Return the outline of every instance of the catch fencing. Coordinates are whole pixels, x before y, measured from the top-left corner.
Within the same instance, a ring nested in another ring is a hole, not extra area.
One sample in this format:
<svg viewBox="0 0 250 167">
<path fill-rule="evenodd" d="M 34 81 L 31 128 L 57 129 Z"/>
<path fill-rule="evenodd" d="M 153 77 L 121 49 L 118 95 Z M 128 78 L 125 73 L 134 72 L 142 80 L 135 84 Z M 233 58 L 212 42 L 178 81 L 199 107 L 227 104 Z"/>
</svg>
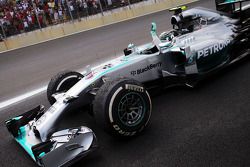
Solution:
<svg viewBox="0 0 250 167">
<path fill-rule="evenodd" d="M 127 7 L 131 8 L 131 5 L 143 1 L 141 0 L 47 0 L 18 0 L 14 3 L 13 1 L 4 3 L 0 5 L 0 39 L 2 39 L 15 35 L 40 29 L 50 26 L 67 22 L 81 21 L 82 18 L 87 18 L 94 15 L 98 14 L 102 14 L 107 11 L 111 11 L 120 8 Z"/>
</svg>

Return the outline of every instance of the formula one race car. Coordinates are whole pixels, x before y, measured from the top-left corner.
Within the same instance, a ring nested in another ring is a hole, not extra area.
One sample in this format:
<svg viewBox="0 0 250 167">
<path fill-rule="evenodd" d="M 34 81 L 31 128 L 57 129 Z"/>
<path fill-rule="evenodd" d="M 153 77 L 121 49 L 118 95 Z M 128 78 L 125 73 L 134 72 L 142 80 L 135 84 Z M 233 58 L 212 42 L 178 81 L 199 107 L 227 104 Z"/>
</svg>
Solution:
<svg viewBox="0 0 250 167">
<path fill-rule="evenodd" d="M 96 148 L 95 135 L 89 128 L 85 127 L 76 128 L 55 132 L 57 122 L 65 111 L 70 109 L 87 106 L 91 109 L 97 123 L 101 125 L 106 131 L 115 136 L 124 137 L 134 136 L 142 131 L 147 125 L 150 119 L 152 108 L 151 100 L 148 90 L 157 87 L 169 87 L 179 85 L 194 87 L 198 81 L 209 75 L 234 63 L 250 54 L 250 7 L 240 5 L 240 9 L 233 8 L 230 12 L 213 11 L 205 8 L 195 8 L 184 11 L 185 7 L 179 7 L 169 10 L 174 12 L 171 22 L 173 25 L 173 30 L 165 32 L 158 36 L 156 30 L 156 24 L 152 22 L 151 33 L 154 42 L 138 47 L 131 43 L 124 51 L 124 55 L 93 68 L 87 67 L 84 74 L 72 71 L 65 71 L 61 72 L 52 78 L 48 86 L 47 92 L 48 100 L 52 106 L 45 112 L 41 106 L 38 107 L 19 116 L 6 121 L 6 126 L 15 139 L 29 154 L 40 166 L 62 166 L 72 163 Z M 232 1 L 229 3 L 217 4 L 223 6 L 237 3 Z"/>
</svg>

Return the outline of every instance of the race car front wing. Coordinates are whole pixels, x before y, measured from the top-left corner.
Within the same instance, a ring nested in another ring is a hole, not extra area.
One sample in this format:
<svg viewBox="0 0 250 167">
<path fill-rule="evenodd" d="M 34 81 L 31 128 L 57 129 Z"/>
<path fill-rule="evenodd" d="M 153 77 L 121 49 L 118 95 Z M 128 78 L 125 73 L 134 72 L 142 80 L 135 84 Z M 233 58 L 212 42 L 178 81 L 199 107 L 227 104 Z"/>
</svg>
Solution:
<svg viewBox="0 0 250 167">
<path fill-rule="evenodd" d="M 95 150 L 98 146 L 96 136 L 89 127 L 82 126 L 75 128 L 67 129 L 56 132 L 51 135 L 44 141 L 40 136 L 34 125 L 36 121 L 44 115 L 44 107 L 40 105 L 37 107 L 18 116 L 5 121 L 6 126 L 10 133 L 14 136 L 15 140 L 19 143 L 35 162 L 40 166 L 49 167 L 68 166 Z"/>
</svg>

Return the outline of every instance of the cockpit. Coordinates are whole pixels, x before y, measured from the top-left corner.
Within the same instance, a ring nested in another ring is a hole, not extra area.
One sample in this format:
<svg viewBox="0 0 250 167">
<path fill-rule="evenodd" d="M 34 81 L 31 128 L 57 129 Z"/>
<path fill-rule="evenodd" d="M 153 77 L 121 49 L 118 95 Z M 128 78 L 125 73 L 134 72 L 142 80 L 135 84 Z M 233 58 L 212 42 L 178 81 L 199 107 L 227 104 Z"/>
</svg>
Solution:
<svg viewBox="0 0 250 167">
<path fill-rule="evenodd" d="M 154 23 L 152 23 L 151 30 L 150 32 L 153 40 L 151 44 L 147 45 L 147 47 L 139 47 L 139 48 L 133 44 L 129 44 L 127 48 L 125 49 L 124 50 L 124 55 L 127 56 L 133 53 L 140 54 L 153 54 L 159 52 L 160 50 L 169 48 L 173 46 L 176 41 L 175 37 L 178 36 L 178 32 L 176 30 L 172 30 L 167 32 L 163 32 L 160 36 L 157 35 L 156 28 L 156 24 Z"/>
</svg>

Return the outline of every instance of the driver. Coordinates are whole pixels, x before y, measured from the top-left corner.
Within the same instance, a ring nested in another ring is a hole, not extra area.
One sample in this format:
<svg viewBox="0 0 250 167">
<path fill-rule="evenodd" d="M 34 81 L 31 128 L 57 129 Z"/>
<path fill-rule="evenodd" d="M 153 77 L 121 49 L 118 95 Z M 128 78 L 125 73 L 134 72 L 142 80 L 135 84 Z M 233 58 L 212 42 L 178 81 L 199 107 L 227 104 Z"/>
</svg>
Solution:
<svg viewBox="0 0 250 167">
<path fill-rule="evenodd" d="M 164 42 L 172 42 L 173 38 L 178 35 L 176 33 L 175 31 L 171 31 L 169 32 L 163 32 L 160 36 L 160 40 Z"/>
</svg>

